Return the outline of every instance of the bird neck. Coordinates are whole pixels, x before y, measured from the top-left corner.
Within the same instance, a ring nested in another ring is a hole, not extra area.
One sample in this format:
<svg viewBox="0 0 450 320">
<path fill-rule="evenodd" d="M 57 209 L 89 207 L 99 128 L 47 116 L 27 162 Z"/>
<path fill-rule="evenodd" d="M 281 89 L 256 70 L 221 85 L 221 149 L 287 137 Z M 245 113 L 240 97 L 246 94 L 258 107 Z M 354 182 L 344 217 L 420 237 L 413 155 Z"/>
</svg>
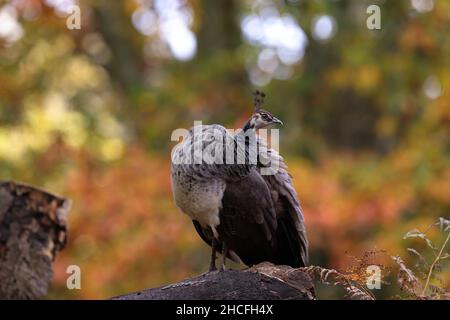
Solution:
<svg viewBox="0 0 450 320">
<path fill-rule="evenodd" d="M 245 124 L 242 129 L 243 131 L 244 132 L 248 132 L 246 131 L 250 130 L 254 129 L 251 124 L 251 119 L 249 119 Z"/>
<path fill-rule="evenodd" d="M 241 132 L 237 135 L 240 137 L 234 137 L 238 139 L 244 138 L 243 139 L 245 140 L 243 140 L 247 149 L 250 144 L 250 142 L 255 140 L 257 135 L 256 129 L 254 127 L 252 123 L 251 125 L 251 119 L 246 122 L 246 123 L 243 127 Z"/>
</svg>

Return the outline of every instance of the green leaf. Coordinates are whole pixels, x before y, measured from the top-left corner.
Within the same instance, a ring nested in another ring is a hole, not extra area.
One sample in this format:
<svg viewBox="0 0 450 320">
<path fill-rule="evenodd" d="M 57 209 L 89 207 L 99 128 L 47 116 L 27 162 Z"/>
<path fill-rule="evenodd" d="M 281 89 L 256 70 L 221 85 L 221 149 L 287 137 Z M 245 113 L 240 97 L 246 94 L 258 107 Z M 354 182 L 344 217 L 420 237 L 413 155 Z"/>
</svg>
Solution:
<svg viewBox="0 0 450 320">
<path fill-rule="evenodd" d="M 426 238 L 424 234 L 418 230 L 416 229 L 414 229 L 409 231 L 404 235 L 403 239 L 418 237 L 423 239 Z"/>
<path fill-rule="evenodd" d="M 436 249 L 436 248 L 431 240 L 427 238 L 424 238 L 424 239 L 426 242 L 428 246 L 429 247 L 434 250 Z"/>
<path fill-rule="evenodd" d="M 450 229 L 450 220 L 445 219 L 441 217 L 439 219 L 438 225 L 439 224 L 441 231 L 446 231 Z"/>
<path fill-rule="evenodd" d="M 409 231 L 404 235 L 403 239 L 412 238 L 420 238 L 426 241 L 428 247 L 429 247 L 434 250 L 436 249 L 433 243 L 430 239 L 427 238 L 425 234 L 416 229 L 414 229 Z"/>
</svg>

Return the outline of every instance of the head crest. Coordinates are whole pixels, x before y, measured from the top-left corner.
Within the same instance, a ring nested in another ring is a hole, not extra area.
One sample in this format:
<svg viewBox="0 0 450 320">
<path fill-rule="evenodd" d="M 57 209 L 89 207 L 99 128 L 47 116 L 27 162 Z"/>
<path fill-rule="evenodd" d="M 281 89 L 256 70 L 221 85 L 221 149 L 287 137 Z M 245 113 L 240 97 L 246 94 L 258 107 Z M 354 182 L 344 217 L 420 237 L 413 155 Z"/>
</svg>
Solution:
<svg viewBox="0 0 450 320">
<path fill-rule="evenodd" d="M 265 96 L 267 95 L 261 91 L 257 90 L 253 93 L 254 97 L 254 103 L 255 111 L 259 111 L 261 108 L 264 102 Z"/>
</svg>

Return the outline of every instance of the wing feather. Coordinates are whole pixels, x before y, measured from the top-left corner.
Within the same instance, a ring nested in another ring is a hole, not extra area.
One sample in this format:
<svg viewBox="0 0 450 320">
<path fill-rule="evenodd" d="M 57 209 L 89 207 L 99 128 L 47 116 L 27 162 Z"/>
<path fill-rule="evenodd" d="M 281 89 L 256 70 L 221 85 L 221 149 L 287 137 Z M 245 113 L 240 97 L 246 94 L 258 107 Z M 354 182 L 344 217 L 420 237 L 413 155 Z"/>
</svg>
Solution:
<svg viewBox="0 0 450 320">
<path fill-rule="evenodd" d="M 268 147 L 264 140 L 258 138 L 258 170 L 262 173 L 266 173 L 262 177 L 266 182 L 273 195 L 276 195 L 273 199 L 275 203 L 275 208 L 277 208 L 277 216 L 279 220 L 283 219 L 285 233 L 292 233 L 285 236 L 287 240 L 286 246 L 292 247 L 293 245 L 297 245 L 297 254 L 300 254 L 301 264 L 307 265 L 309 260 L 308 245 L 304 217 L 298 196 L 292 182 L 292 178 L 282 156 L 275 150 Z"/>
<path fill-rule="evenodd" d="M 246 177 L 238 181 L 232 182 L 228 182 L 224 194 L 222 201 L 222 208 L 220 214 L 220 224 L 217 229 L 220 235 L 227 244 L 240 258 L 246 265 L 252 265 L 264 261 L 272 261 L 273 259 L 275 242 L 274 241 L 277 230 L 277 223 L 276 214 L 268 187 L 264 180 L 254 167 Z"/>
</svg>

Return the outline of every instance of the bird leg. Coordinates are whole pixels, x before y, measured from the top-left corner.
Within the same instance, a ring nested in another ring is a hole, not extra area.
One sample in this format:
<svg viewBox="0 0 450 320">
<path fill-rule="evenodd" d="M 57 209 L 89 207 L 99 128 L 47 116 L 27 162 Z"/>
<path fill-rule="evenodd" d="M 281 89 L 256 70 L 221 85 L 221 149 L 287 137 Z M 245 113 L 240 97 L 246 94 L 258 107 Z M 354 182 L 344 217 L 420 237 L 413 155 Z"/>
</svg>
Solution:
<svg viewBox="0 0 450 320">
<path fill-rule="evenodd" d="M 228 248 L 225 242 L 223 240 L 222 245 L 222 262 L 219 271 L 225 271 L 226 269 L 226 258 L 228 254 Z"/>
<path fill-rule="evenodd" d="M 216 237 L 212 237 L 212 243 L 211 245 L 212 249 L 210 265 L 209 269 L 210 273 L 211 271 L 215 271 L 217 270 L 215 262 L 216 260 L 217 241 L 215 238 Z"/>
</svg>

